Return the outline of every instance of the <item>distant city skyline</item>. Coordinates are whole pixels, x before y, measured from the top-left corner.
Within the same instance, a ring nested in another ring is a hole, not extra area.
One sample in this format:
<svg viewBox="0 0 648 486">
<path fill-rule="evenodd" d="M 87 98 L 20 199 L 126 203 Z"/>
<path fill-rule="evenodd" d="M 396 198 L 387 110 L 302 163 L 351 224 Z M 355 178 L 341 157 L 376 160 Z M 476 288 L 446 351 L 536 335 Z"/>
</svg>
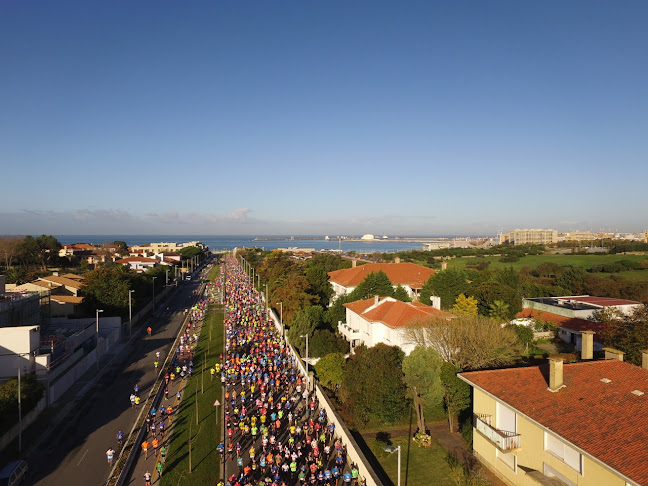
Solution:
<svg viewBox="0 0 648 486">
<path fill-rule="evenodd" d="M 0 61 L 3 66 L 0 119 L 0 234 L 302 235 L 306 234 L 489 235 L 518 228 L 626 232 L 646 231 L 645 181 L 648 175 L 648 66 L 645 61 L 647 2 L 635 0 L 619 3 L 600 1 L 548 2 L 482 1 L 441 2 L 421 0 L 397 4 L 380 0 L 297 2 L 150 2 L 60 0 L 36 5 L 28 2 L 3 2 L 0 7 Z"/>
</svg>

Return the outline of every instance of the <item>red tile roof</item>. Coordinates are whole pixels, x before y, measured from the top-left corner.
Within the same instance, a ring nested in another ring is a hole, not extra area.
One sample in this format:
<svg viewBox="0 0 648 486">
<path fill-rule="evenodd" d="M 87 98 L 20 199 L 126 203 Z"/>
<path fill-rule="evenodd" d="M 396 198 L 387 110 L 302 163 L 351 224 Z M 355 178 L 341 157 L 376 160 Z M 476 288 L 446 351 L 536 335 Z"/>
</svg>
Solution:
<svg viewBox="0 0 648 486">
<path fill-rule="evenodd" d="M 570 297 L 567 299 L 603 307 L 608 306 L 633 305 L 640 305 L 639 302 L 629 300 L 612 298 L 605 297 L 585 296 L 580 296 L 576 297 Z"/>
<path fill-rule="evenodd" d="M 359 315 L 370 322 L 380 322 L 392 328 L 401 328 L 406 327 L 417 320 L 432 316 L 442 318 L 451 318 L 455 315 L 418 303 L 408 303 L 388 298 L 379 301 L 378 305 L 374 308 L 370 309 L 375 303 L 375 299 L 370 299 L 352 302 L 344 305 L 352 311 Z"/>
<path fill-rule="evenodd" d="M 360 265 L 354 268 L 337 270 L 328 273 L 330 280 L 339 284 L 345 287 L 355 287 L 361 283 L 369 273 L 383 271 L 388 277 L 393 285 L 408 285 L 413 288 L 420 288 L 436 271 L 413 263 L 376 263 L 370 264 Z"/>
<path fill-rule="evenodd" d="M 648 448 L 645 444 L 648 430 L 648 371 L 628 363 L 615 360 L 596 361 L 564 364 L 563 371 L 565 387 L 554 393 L 548 390 L 548 365 L 541 366 L 460 373 L 461 377 L 476 387 L 492 395 L 614 469 L 640 484 L 648 484 Z M 640 396 L 633 394 L 634 389 L 646 393 Z M 602 382 L 603 377 L 609 379 L 609 383 Z"/>
<path fill-rule="evenodd" d="M 552 313 L 541 311 L 534 309 L 528 308 L 516 314 L 516 318 L 534 318 L 543 321 L 553 323 L 560 327 L 574 331 L 579 332 L 590 330 L 595 332 L 594 339 L 598 342 L 603 342 L 600 335 L 608 328 L 605 324 L 584 319 L 567 317 Z"/>
<path fill-rule="evenodd" d="M 131 262 L 136 262 L 149 263 L 158 262 L 158 260 L 149 258 L 134 256 L 130 256 L 132 257 L 127 257 L 122 259 L 116 260 L 116 264 L 117 263 L 123 264 Z"/>
</svg>

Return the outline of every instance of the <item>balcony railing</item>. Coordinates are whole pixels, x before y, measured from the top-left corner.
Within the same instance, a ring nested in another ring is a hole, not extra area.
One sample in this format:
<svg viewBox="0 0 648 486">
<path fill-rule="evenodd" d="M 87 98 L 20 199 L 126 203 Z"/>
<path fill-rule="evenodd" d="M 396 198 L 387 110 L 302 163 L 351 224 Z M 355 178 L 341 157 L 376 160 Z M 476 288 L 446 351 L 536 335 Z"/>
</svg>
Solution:
<svg viewBox="0 0 648 486">
<path fill-rule="evenodd" d="M 491 424 L 492 417 L 490 415 L 482 414 L 473 414 L 473 425 L 482 435 L 495 445 L 502 451 L 509 452 L 520 448 L 520 435 L 513 432 L 496 429 Z"/>
</svg>

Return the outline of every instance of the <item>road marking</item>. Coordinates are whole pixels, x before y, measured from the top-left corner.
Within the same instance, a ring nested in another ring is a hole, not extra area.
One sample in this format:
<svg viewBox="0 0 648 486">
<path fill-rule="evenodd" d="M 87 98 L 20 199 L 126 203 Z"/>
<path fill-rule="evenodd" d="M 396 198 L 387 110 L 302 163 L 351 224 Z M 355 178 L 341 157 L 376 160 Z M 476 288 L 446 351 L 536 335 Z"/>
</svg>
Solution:
<svg viewBox="0 0 648 486">
<path fill-rule="evenodd" d="M 78 467 L 82 461 L 85 457 L 87 453 L 90 450 L 88 449 L 87 449 L 77 464 Z"/>
</svg>

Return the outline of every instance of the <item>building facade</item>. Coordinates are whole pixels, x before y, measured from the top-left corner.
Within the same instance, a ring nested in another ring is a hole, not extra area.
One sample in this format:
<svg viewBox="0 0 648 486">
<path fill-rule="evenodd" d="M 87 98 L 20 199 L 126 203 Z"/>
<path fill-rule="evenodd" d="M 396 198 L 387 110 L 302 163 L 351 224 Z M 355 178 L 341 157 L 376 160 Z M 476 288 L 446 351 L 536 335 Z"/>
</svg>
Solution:
<svg viewBox="0 0 648 486">
<path fill-rule="evenodd" d="M 549 229 L 517 229 L 505 234 L 501 235 L 500 243 L 509 243 L 515 245 L 538 244 L 554 244 L 558 242 L 558 234 L 557 230 Z"/>
<path fill-rule="evenodd" d="M 473 449 L 479 459 L 508 484 L 523 486 L 553 485 L 582 486 L 631 486 L 648 485 L 648 448 L 644 445 L 648 432 L 648 423 L 644 420 L 648 413 L 648 371 L 617 359 L 564 364 L 561 359 L 554 358 L 546 365 L 530 367 L 461 373 L 459 377 L 473 387 Z"/>
</svg>

